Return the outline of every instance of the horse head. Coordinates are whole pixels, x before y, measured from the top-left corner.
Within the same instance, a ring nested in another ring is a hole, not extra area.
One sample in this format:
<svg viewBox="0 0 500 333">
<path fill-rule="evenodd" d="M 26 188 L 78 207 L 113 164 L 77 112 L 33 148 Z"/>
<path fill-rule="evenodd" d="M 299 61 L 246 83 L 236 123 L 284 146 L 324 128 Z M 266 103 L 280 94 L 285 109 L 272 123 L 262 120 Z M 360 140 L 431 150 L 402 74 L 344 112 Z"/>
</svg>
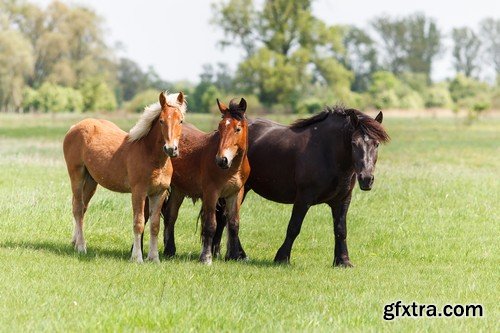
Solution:
<svg viewBox="0 0 500 333">
<path fill-rule="evenodd" d="M 219 124 L 218 128 L 220 139 L 218 150 L 216 156 L 216 164 L 223 169 L 228 169 L 231 165 L 235 157 L 245 152 L 247 148 L 247 133 L 248 129 L 245 114 L 247 104 L 245 99 L 243 97 L 238 104 L 234 99 L 230 101 L 229 107 L 228 107 L 217 99 L 218 108 L 222 114 L 222 118 Z"/>
<path fill-rule="evenodd" d="M 164 92 L 159 95 L 159 99 L 161 110 L 159 117 L 159 121 L 163 138 L 165 143 L 162 150 L 170 157 L 174 157 L 178 156 L 179 151 L 178 147 L 182 129 L 182 124 L 184 119 L 185 99 L 183 92 L 166 96 Z"/>
<path fill-rule="evenodd" d="M 374 119 L 365 115 L 359 116 L 356 112 L 349 110 L 348 114 L 354 130 L 351 141 L 352 155 L 354 169 L 356 173 L 360 189 L 366 191 L 371 190 L 374 180 L 374 172 L 378 154 L 378 147 L 380 143 L 388 141 L 388 136 L 380 125 L 383 119 L 383 115 L 381 111 Z"/>
</svg>

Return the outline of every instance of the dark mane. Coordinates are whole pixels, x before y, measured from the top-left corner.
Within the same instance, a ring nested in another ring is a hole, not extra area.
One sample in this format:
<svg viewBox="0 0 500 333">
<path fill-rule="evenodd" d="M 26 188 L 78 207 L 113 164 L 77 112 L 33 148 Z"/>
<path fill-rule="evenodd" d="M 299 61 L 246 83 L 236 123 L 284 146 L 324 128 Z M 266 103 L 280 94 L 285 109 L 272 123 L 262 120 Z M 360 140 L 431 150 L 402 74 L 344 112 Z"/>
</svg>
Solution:
<svg viewBox="0 0 500 333">
<path fill-rule="evenodd" d="M 381 124 L 374 119 L 356 109 L 347 109 L 342 106 L 335 105 L 337 106 L 328 106 L 321 112 L 308 118 L 297 120 L 289 126 L 293 129 L 301 129 L 325 120 L 331 115 L 337 116 L 337 119 L 350 123 L 350 114 L 354 113 L 358 117 L 359 123 L 359 129 L 362 133 L 367 135 L 371 138 L 380 142 L 385 143 L 391 139 Z M 350 126 L 351 130 L 352 126 Z"/>
<path fill-rule="evenodd" d="M 243 110 L 241 109 L 239 104 L 236 99 L 232 99 L 229 104 L 229 106 L 228 110 L 232 118 L 233 118 L 239 121 L 243 120 L 245 117 L 245 110 Z"/>
</svg>

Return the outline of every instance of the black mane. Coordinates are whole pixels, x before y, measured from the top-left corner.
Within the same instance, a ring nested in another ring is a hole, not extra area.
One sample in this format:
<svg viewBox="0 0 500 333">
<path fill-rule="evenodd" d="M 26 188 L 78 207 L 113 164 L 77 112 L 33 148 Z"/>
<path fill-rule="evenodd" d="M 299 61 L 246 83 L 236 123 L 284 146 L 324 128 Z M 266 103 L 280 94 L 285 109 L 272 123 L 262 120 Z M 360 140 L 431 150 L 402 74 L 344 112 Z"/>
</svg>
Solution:
<svg viewBox="0 0 500 333">
<path fill-rule="evenodd" d="M 308 118 L 297 120 L 289 126 L 293 129 L 301 129 L 325 120 L 330 116 L 337 116 L 337 119 L 350 123 L 350 116 L 353 112 L 358 117 L 359 123 L 359 129 L 362 133 L 367 135 L 371 138 L 379 141 L 383 143 L 388 142 L 390 138 L 386 131 L 379 122 L 358 110 L 354 109 L 347 109 L 342 106 L 337 105 L 333 106 L 328 106 L 321 112 Z"/>
</svg>

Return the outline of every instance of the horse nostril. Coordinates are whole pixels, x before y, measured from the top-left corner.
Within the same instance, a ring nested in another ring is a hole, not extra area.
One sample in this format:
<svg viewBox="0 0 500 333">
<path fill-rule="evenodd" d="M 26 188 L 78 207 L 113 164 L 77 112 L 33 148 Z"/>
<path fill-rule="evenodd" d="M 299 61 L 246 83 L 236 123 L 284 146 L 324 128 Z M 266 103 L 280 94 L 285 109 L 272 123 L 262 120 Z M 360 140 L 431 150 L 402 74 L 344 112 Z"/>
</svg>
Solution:
<svg viewBox="0 0 500 333">
<path fill-rule="evenodd" d="M 174 152 L 177 152 L 178 150 L 178 146 L 174 146 L 173 148 Z"/>
<path fill-rule="evenodd" d="M 224 165 L 228 165 L 228 159 L 226 157 L 222 157 L 223 166 Z"/>
</svg>

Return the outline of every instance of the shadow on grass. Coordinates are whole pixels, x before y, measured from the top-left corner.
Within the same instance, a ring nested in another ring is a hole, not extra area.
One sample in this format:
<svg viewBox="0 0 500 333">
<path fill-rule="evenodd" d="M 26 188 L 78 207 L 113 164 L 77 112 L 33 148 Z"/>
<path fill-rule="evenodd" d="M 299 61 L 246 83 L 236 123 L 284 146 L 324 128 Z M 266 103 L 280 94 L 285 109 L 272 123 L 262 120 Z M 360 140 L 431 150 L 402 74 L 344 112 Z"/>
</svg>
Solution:
<svg viewBox="0 0 500 333">
<path fill-rule="evenodd" d="M 47 241 L 39 242 L 21 241 L 23 242 L 7 241 L 0 243 L 0 248 L 13 249 L 17 248 L 29 250 L 41 251 L 45 251 L 62 256 L 76 257 L 82 261 L 92 261 L 99 257 L 103 257 L 122 260 L 128 260 L 130 257 L 130 253 L 126 251 L 111 250 L 97 247 L 87 248 L 87 254 L 81 254 L 77 253 L 71 244 Z"/>
<path fill-rule="evenodd" d="M 245 260 L 225 260 L 223 256 L 216 258 L 214 258 L 214 262 L 229 263 L 260 267 L 287 267 L 291 265 L 285 264 L 276 264 L 273 260 L 261 259 L 252 259 L 252 258 Z M 169 257 L 167 258 L 163 256 L 161 260 L 164 261 L 194 262 L 199 262 L 199 253 L 195 252 L 186 252 L 177 254 L 173 257 Z"/>
<path fill-rule="evenodd" d="M 131 250 L 118 251 L 120 250 L 112 250 L 93 246 L 87 249 L 87 254 L 78 254 L 75 250 L 72 245 L 68 243 L 44 241 L 40 242 L 20 241 L 8 241 L 0 243 L 0 248 L 9 249 L 20 249 L 49 252 L 60 256 L 75 257 L 82 261 L 92 261 L 98 258 L 111 258 L 111 259 L 127 261 L 130 259 Z M 290 264 L 276 264 L 273 260 L 261 259 L 252 259 L 236 261 L 227 261 L 223 257 L 214 259 L 214 261 L 223 263 L 238 264 L 259 267 L 290 267 Z M 166 258 L 160 254 L 162 262 L 174 261 L 181 262 L 199 262 L 199 253 L 195 252 L 185 252 L 177 254 L 173 257 Z"/>
</svg>

